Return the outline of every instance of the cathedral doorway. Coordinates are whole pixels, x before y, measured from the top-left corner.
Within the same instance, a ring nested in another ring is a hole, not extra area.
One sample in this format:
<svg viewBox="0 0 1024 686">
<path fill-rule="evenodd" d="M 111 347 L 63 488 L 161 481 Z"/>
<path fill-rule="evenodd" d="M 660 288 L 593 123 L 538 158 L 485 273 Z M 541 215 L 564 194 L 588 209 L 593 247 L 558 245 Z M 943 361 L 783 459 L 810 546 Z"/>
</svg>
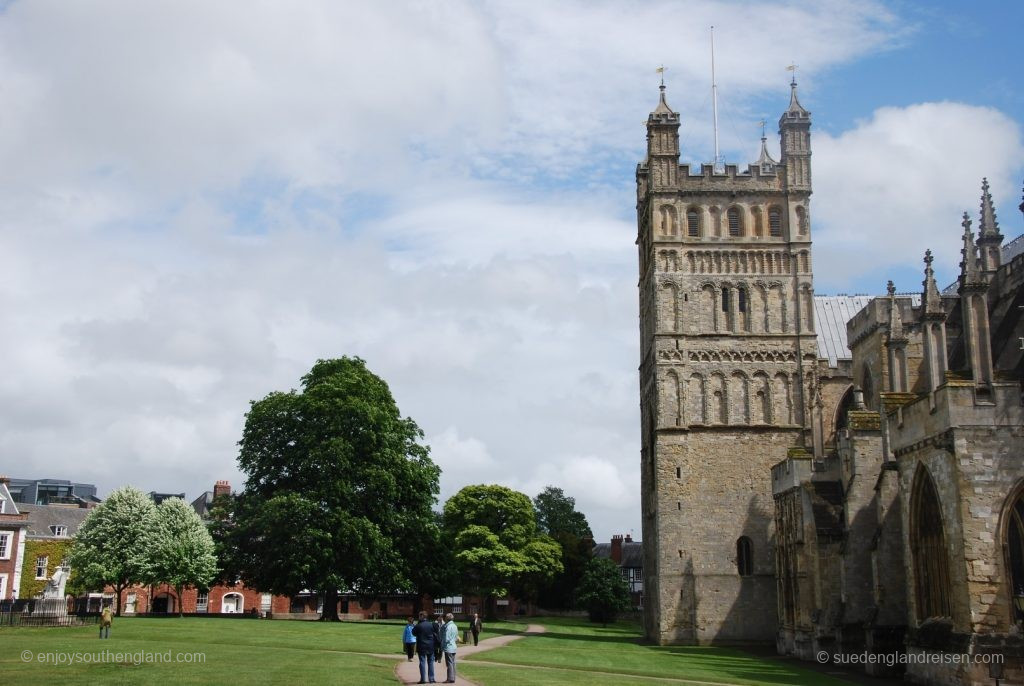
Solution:
<svg viewBox="0 0 1024 686">
<path fill-rule="evenodd" d="M 938 495 L 933 480 L 925 467 L 920 465 L 915 476 L 911 500 L 911 517 L 910 538 L 915 576 L 917 615 L 919 621 L 934 617 L 950 617 L 948 552 L 946 548 L 943 523 Z"/>
</svg>

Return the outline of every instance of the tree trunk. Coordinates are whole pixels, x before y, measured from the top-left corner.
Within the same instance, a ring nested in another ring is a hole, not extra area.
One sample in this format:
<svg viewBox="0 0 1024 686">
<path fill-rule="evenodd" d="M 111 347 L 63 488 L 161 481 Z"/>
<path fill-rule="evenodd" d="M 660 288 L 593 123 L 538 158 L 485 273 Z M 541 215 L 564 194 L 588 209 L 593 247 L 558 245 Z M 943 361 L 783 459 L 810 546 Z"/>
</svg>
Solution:
<svg viewBox="0 0 1024 686">
<path fill-rule="evenodd" d="M 127 584 L 119 584 L 114 586 L 115 590 L 115 616 L 120 617 L 121 615 L 121 597 L 122 591 L 126 588 Z M 102 610 L 102 601 L 101 603 L 101 612 Z"/>
<path fill-rule="evenodd" d="M 488 593 L 485 597 L 486 619 L 493 621 L 497 619 L 497 612 L 496 607 L 497 597 L 492 593 Z"/>
<path fill-rule="evenodd" d="M 338 592 L 336 588 L 332 587 L 324 591 L 324 597 L 323 610 L 320 621 L 340 621 L 338 614 Z"/>
<path fill-rule="evenodd" d="M 178 613 L 179 617 L 183 617 L 183 586 L 175 586 L 175 588 L 177 595 Z"/>
<path fill-rule="evenodd" d="M 412 615 L 414 618 L 418 618 L 419 613 L 422 609 L 423 605 L 423 595 L 420 593 L 416 593 L 413 599 L 413 606 Z"/>
</svg>

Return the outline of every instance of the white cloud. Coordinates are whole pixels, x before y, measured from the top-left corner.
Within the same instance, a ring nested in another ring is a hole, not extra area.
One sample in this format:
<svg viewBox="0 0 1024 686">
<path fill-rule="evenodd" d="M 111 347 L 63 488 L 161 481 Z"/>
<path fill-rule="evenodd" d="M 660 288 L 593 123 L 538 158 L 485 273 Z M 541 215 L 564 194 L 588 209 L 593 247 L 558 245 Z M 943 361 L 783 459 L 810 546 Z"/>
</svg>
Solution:
<svg viewBox="0 0 1024 686">
<path fill-rule="evenodd" d="M 871 118 L 839 136 L 817 133 L 813 139 L 815 192 L 813 200 L 817 289 L 845 288 L 863 272 L 905 266 L 920 270 L 924 249 L 932 248 L 941 278 L 952 280 L 960 258 L 962 212 L 968 211 L 977 228 L 981 178 L 987 176 L 997 203 L 1015 193 L 1023 152 L 1019 125 L 998 110 L 952 102 L 940 102 L 878 109 Z"/>
<path fill-rule="evenodd" d="M 10 2 L 0 12 L 0 88 L 6 103 L 0 137 L 0 357 L 7 363 L 0 379 L 0 473 L 95 481 L 103 492 L 130 481 L 148 490 L 200 492 L 222 477 L 240 486 L 235 447 L 249 401 L 294 386 L 316 358 L 358 354 L 391 385 L 402 410 L 423 426 L 444 469 L 444 494 L 486 479 L 536 493 L 550 483 L 575 496 L 600 538 L 639 528 L 638 346 L 632 167 L 642 153 L 645 115 L 655 103 L 655 65 L 666 64 L 671 104 L 682 112 L 689 159 L 706 157 L 707 25 L 719 25 L 718 65 L 723 94 L 752 125 L 748 140 L 726 143 L 737 156 L 755 154 L 759 96 L 777 92 L 790 59 L 800 63 L 806 93 L 818 86 L 815 73 L 884 48 L 904 34 L 897 18 L 876 2 L 480 3 L 132 3 L 108 1 L 84 4 Z M 842 226 L 823 208 L 830 194 L 843 208 L 843 195 L 829 188 L 829 163 L 866 142 L 815 134 L 816 218 L 824 233 Z M 881 204 L 902 202 L 882 192 L 873 197 Z M 1006 130 L 994 114 L 985 126 Z"/>
</svg>

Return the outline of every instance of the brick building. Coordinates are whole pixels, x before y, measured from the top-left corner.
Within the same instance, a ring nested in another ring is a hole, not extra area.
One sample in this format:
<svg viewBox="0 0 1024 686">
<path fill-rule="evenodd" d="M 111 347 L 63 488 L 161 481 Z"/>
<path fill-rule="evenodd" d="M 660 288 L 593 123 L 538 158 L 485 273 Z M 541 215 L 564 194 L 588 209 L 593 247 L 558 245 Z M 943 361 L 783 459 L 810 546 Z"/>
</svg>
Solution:
<svg viewBox="0 0 1024 686">
<path fill-rule="evenodd" d="M 593 549 L 594 557 L 610 559 L 618 565 L 623 579 L 629 586 L 632 609 L 643 609 L 643 546 L 641 542 L 633 540 L 631 534 L 621 535 L 613 535 L 610 543 L 596 544 Z"/>
<path fill-rule="evenodd" d="M 20 586 L 24 558 L 25 534 L 28 524 L 26 515 L 20 512 L 8 489 L 9 479 L 5 476 L 0 476 L 0 601 L 18 598 L 17 591 Z"/>
</svg>

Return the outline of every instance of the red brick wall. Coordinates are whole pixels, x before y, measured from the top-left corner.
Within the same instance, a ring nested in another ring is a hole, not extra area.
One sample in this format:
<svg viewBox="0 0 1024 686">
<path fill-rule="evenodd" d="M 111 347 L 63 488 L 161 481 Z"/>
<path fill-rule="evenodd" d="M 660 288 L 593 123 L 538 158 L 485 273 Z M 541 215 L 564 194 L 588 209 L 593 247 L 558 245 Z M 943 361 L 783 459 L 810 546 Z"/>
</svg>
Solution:
<svg viewBox="0 0 1024 686">
<path fill-rule="evenodd" d="M 24 528 L 10 526 L 4 527 L 4 520 L 25 519 L 20 514 L 0 519 L 0 532 L 11 533 L 8 550 L 8 559 L 0 560 L 0 574 L 5 574 L 7 578 L 6 587 L 2 599 L 12 599 L 17 589 L 15 575 L 18 559 L 18 553 L 21 539 L 24 534 Z M 23 563 L 22 575 L 26 571 Z M 29 572 L 34 573 L 34 565 Z"/>
<path fill-rule="evenodd" d="M 207 612 L 212 614 L 224 612 L 223 601 L 225 596 L 234 593 L 240 594 L 242 598 L 242 612 L 249 612 L 255 607 L 259 612 L 262 608 L 262 593 L 240 583 L 232 585 L 220 585 L 212 587 L 208 592 Z M 139 614 L 152 612 L 153 599 L 166 595 L 174 599 L 172 612 L 176 613 L 180 610 L 176 590 L 164 584 L 153 586 L 135 586 L 124 591 L 121 598 L 122 612 L 126 606 L 128 597 L 131 593 L 136 595 L 135 613 Z M 198 589 L 191 588 L 183 591 L 181 600 L 182 606 L 181 610 L 186 613 L 195 613 L 197 607 Z M 274 613 L 288 613 L 290 600 L 285 596 L 272 596 L 270 610 Z"/>
</svg>

